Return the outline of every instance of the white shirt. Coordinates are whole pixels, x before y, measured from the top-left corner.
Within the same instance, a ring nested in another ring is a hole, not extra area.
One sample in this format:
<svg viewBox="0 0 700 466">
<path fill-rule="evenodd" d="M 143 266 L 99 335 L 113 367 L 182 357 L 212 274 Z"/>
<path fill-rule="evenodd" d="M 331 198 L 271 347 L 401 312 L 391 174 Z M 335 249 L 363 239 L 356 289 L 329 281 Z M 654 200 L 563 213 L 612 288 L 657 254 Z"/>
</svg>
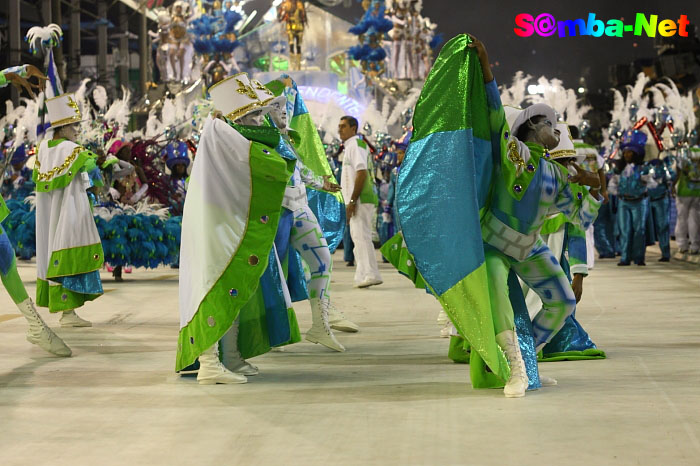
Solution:
<svg viewBox="0 0 700 466">
<path fill-rule="evenodd" d="M 358 144 L 359 136 L 355 135 L 344 142 L 344 146 L 341 182 L 341 192 L 346 203 L 350 202 L 354 190 L 356 175 L 359 170 L 367 170 L 367 162 L 369 154 L 369 150 L 364 142 L 361 143 L 366 146 L 361 148 Z"/>
</svg>

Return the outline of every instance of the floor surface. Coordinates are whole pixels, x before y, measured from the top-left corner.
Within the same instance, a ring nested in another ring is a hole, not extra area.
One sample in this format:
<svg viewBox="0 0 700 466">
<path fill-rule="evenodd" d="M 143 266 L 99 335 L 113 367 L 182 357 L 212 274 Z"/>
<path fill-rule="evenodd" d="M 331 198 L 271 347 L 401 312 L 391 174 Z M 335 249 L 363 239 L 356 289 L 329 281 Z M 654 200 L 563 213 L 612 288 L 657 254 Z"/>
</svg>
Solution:
<svg viewBox="0 0 700 466">
<path fill-rule="evenodd" d="M 576 314 L 593 339 L 610 356 L 607 360 L 541 363 L 540 372 L 559 379 L 559 386 L 528 393 L 524 399 L 505 399 L 501 390 L 473 390 L 469 385 L 468 366 L 451 363 L 446 356 L 448 340 L 439 338 L 438 303 L 383 264 L 384 285 L 364 290 L 352 289 L 352 272 L 336 253 L 333 287 L 333 302 L 362 327 L 360 333 L 338 335 L 348 349 L 343 355 L 306 342 L 252 360 L 262 371 L 245 385 L 199 386 L 193 378 L 181 378 L 173 372 L 178 326 L 177 269 L 137 270 L 122 283 L 115 283 L 104 273 L 106 295 L 78 311 L 96 325 L 87 329 L 56 329 L 74 351 L 72 359 L 53 358 L 25 341 L 26 324 L 6 293 L 0 292 L 0 461 L 0 465 L 337 465 L 700 465 L 700 266 L 686 262 L 657 263 L 658 254 L 650 250 L 647 267 L 617 267 L 614 260 L 599 261 L 584 285 L 584 298 Z M 22 263 L 19 269 L 31 296 L 35 291 L 34 264 Z M 311 325 L 308 302 L 295 306 L 303 332 Z M 57 327 L 58 318 L 41 311 L 51 326 Z"/>
</svg>

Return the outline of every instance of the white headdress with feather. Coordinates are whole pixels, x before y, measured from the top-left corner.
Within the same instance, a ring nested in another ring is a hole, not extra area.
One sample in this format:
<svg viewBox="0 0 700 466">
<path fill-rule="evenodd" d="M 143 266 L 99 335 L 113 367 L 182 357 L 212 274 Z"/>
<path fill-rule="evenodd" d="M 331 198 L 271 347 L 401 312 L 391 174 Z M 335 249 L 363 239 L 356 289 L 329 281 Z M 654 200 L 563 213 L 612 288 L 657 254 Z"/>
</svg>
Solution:
<svg viewBox="0 0 700 466">
<path fill-rule="evenodd" d="M 51 48 L 59 45 L 63 35 L 62 29 L 59 25 L 52 23 L 45 27 L 36 26 L 29 29 L 24 39 L 29 43 L 30 50 L 35 54 L 40 50 L 45 51 Z"/>
</svg>

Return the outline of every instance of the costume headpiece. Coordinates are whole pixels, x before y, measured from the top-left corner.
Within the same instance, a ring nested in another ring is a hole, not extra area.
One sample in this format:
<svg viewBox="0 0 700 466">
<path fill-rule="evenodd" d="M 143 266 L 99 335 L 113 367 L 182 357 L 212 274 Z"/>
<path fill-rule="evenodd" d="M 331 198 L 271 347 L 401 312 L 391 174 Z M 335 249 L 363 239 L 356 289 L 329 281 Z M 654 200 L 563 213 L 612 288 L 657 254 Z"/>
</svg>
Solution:
<svg viewBox="0 0 700 466">
<path fill-rule="evenodd" d="M 166 158 L 166 164 L 171 171 L 176 164 L 185 164 L 185 166 L 189 166 L 190 162 L 188 155 L 188 145 L 183 141 L 175 141 L 168 144 L 164 150 L 163 148 L 163 154 Z"/>
<path fill-rule="evenodd" d="M 28 159 L 26 148 L 26 144 L 20 144 L 15 150 L 11 158 L 10 163 L 13 165 L 24 162 Z"/>
<path fill-rule="evenodd" d="M 222 113 L 231 120 L 235 120 L 252 112 L 260 110 L 267 114 L 271 109 L 263 105 L 258 96 L 246 73 L 240 73 L 235 75 L 228 77 L 210 87 L 208 91 L 214 108 Z"/>
<path fill-rule="evenodd" d="M 575 148 L 573 140 L 567 123 L 556 123 L 556 129 L 560 131 L 560 138 L 558 146 L 549 152 L 552 160 L 553 159 L 575 158 L 577 163 L 582 163 L 585 159 L 585 154 L 578 154 Z"/>
<path fill-rule="evenodd" d="M 637 130 L 628 130 L 622 135 L 620 147 L 621 151 L 630 150 L 641 156 L 645 155 L 645 147 L 647 140 L 647 136 L 644 132 Z"/>
<path fill-rule="evenodd" d="M 73 93 L 70 93 L 47 99 L 46 100 L 46 105 L 48 113 L 48 117 L 52 128 L 56 128 L 58 127 L 81 122 L 82 118 L 79 106 Z"/>
<path fill-rule="evenodd" d="M 536 116 L 544 116 L 554 124 L 556 123 L 557 119 L 555 112 L 549 105 L 539 103 L 527 107 L 523 109 L 519 109 L 512 107 L 504 107 L 506 112 L 506 118 L 510 129 L 510 133 L 514 136 L 518 133 L 519 128 L 530 119 Z"/>
</svg>

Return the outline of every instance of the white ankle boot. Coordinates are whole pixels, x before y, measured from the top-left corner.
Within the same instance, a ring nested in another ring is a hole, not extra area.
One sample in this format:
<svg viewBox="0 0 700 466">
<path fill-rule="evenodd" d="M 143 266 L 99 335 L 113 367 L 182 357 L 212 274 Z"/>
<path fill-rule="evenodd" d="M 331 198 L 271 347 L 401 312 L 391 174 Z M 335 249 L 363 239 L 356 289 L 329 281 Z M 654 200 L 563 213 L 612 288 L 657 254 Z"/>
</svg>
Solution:
<svg viewBox="0 0 700 466">
<path fill-rule="evenodd" d="M 233 325 L 220 341 L 221 345 L 222 362 L 225 367 L 232 372 L 246 376 L 253 376 L 259 374 L 259 369 L 253 365 L 244 360 L 238 348 L 239 318 L 237 318 Z"/>
<path fill-rule="evenodd" d="M 74 310 L 64 311 L 59 321 L 61 327 L 92 327 L 92 323 L 78 316 Z"/>
<path fill-rule="evenodd" d="M 26 337 L 29 342 L 37 345 L 46 351 L 55 355 L 65 357 L 71 356 L 72 352 L 70 348 L 48 327 L 36 310 L 30 297 L 17 305 L 20 311 L 25 317 L 29 324 L 29 329 Z"/>
<path fill-rule="evenodd" d="M 359 327 L 353 322 L 346 318 L 343 312 L 335 308 L 328 297 L 326 297 L 321 300 L 322 304 L 327 307 L 328 311 L 330 328 L 334 330 L 350 333 L 355 333 L 359 331 Z"/>
<path fill-rule="evenodd" d="M 310 299 L 312 315 L 312 327 L 306 332 L 305 339 L 310 342 L 321 344 L 335 351 L 344 352 L 346 348 L 339 342 L 338 342 L 330 328 L 328 318 L 328 307 L 322 301 L 317 298 Z"/>
<path fill-rule="evenodd" d="M 515 330 L 507 330 L 496 335 L 496 340 L 498 344 L 504 352 L 509 364 L 511 373 L 510 378 L 504 388 L 504 393 L 506 397 L 523 397 L 528 387 L 529 383 L 524 362 L 521 353 L 517 335 Z"/>
<path fill-rule="evenodd" d="M 199 360 L 200 366 L 197 377 L 198 383 L 203 385 L 222 384 L 241 384 L 247 382 L 247 378 L 243 375 L 237 374 L 230 371 L 219 361 L 217 349 L 218 343 L 208 349 L 199 356 Z"/>
</svg>

